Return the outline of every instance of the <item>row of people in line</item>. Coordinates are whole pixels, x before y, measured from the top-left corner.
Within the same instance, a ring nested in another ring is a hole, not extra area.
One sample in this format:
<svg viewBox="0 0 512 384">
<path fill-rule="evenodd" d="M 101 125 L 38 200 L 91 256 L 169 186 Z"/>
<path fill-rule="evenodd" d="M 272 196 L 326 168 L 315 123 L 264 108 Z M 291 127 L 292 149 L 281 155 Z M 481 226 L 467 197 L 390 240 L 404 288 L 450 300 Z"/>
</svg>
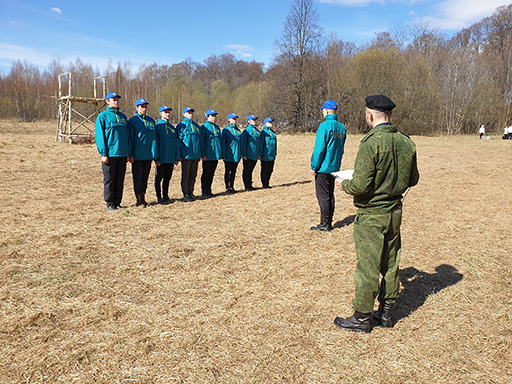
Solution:
<svg viewBox="0 0 512 384">
<path fill-rule="evenodd" d="M 170 203 L 168 192 L 174 166 L 181 162 L 182 170 L 181 187 L 185 202 L 195 201 L 194 188 L 197 175 L 199 161 L 202 160 L 201 188 L 203 197 L 211 197 L 214 174 L 220 159 L 224 160 L 225 168 L 224 179 L 227 193 L 235 193 L 234 184 L 238 163 L 243 159 L 243 181 L 246 192 L 253 190 L 253 172 L 258 160 L 261 160 L 261 181 L 264 188 L 270 188 L 269 182 L 272 174 L 277 153 L 277 141 L 272 118 L 267 117 L 260 132 L 258 128 L 258 118 L 252 114 L 247 117 L 247 126 L 242 132 L 237 125 L 238 116 L 234 113 L 228 114 L 228 125 L 222 129 L 216 123 L 218 113 L 211 108 L 205 114 L 207 121 L 201 126 L 193 120 L 195 109 L 188 107 L 183 108 L 183 120 L 175 127 L 169 122 L 171 108 L 165 105 L 161 106 L 159 110 L 160 119 L 156 122 L 146 114 L 149 103 L 142 97 L 135 102 L 136 113 L 130 120 L 119 109 L 120 95 L 111 92 L 106 95 L 107 109 L 98 115 L 95 126 L 95 138 L 98 151 L 101 156 L 104 186 L 104 198 L 108 210 L 117 210 L 121 204 L 127 162 L 132 163 L 132 173 L 137 206 L 148 206 L 145 198 L 152 161 L 156 163 L 155 178 L 155 190 L 158 203 Z"/>
</svg>

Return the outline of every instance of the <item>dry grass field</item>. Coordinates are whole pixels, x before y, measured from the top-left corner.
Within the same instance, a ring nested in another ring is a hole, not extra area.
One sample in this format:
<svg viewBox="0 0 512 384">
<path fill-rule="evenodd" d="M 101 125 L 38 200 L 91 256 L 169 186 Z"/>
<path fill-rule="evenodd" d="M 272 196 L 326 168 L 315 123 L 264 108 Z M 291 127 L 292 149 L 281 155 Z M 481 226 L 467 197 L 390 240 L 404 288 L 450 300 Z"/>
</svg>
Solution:
<svg viewBox="0 0 512 384">
<path fill-rule="evenodd" d="M 320 220 L 309 164 L 314 135 L 278 136 L 279 151 L 271 189 L 223 196 L 223 164 L 219 164 L 214 183 L 215 198 L 183 204 L 179 187 L 180 167 L 171 180 L 171 204 L 135 208 L 131 172 L 128 166 L 122 211 L 108 212 L 103 201 L 101 167 L 95 144 L 70 145 L 54 142 L 56 123 L 26 124 L 4 121 L 0 122 L 0 383 L 509 383 L 512 379 L 512 141 L 478 139 L 476 134 L 470 137 L 416 137 L 421 179 L 405 198 L 401 271 L 402 288 L 393 329 L 374 328 L 369 335 L 342 331 L 332 324 L 336 316 L 351 316 L 356 255 L 352 236 L 354 209 L 351 197 L 336 191 L 335 229 L 330 233 L 319 233 L 308 230 Z M 349 136 L 342 168 L 352 168 L 361 136 Z M 148 201 L 155 202 L 153 185 L 150 181 Z M 235 189 L 242 189 L 240 165 Z M 260 187 L 258 164 L 255 174 L 256 186 Z"/>
</svg>

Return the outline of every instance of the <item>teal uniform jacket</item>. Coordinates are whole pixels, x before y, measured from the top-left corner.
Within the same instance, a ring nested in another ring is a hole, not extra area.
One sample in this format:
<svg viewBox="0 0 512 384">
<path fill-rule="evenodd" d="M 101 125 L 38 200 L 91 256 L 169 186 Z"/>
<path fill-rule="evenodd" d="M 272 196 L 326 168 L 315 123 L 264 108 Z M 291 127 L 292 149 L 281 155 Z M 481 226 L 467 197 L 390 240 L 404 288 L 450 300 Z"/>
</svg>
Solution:
<svg viewBox="0 0 512 384">
<path fill-rule="evenodd" d="M 311 159 L 311 169 L 317 173 L 326 173 L 326 174 L 339 171 L 341 164 L 346 138 L 346 129 L 344 125 L 339 122 L 336 114 L 331 114 L 326 116 L 324 122 L 321 123 L 317 131 L 314 149 Z"/>
<path fill-rule="evenodd" d="M 214 160 L 218 160 L 222 159 L 221 136 L 221 130 L 218 126 L 207 121 L 200 127 L 202 147 L 201 157 L 206 157 L 208 161 Z"/>
<path fill-rule="evenodd" d="M 402 206 L 402 195 L 408 188 L 417 184 L 419 180 L 419 172 L 417 166 L 416 148 L 414 142 L 407 136 L 399 132 L 393 124 L 384 123 L 376 126 L 362 139 L 355 162 L 353 180 L 343 180 L 342 186 L 345 192 L 354 196 L 354 204 L 358 209 L 358 213 L 371 213 L 378 214 L 389 213 Z"/>
<path fill-rule="evenodd" d="M 222 130 L 221 139 L 222 154 L 222 158 L 227 162 L 239 162 L 241 158 L 241 133 L 239 129 L 234 124 L 230 124 Z"/>
<path fill-rule="evenodd" d="M 183 160 L 199 160 L 201 156 L 201 141 L 200 128 L 198 124 L 191 119 L 185 117 L 184 120 L 176 126 L 178 130 L 181 143 L 181 156 Z"/>
<path fill-rule="evenodd" d="M 260 154 L 260 132 L 253 124 L 249 124 L 246 129 L 242 132 L 241 139 L 241 156 L 246 158 L 250 160 L 257 161 Z"/>
<path fill-rule="evenodd" d="M 99 114 L 96 120 L 95 127 L 95 140 L 98 151 L 101 156 L 114 157 L 128 157 L 130 153 L 130 142 L 126 116 L 116 108 L 107 107 L 107 109 Z"/>
<path fill-rule="evenodd" d="M 269 127 L 265 126 L 261 132 L 260 137 L 260 155 L 262 161 L 275 161 L 277 153 L 277 138 L 275 132 Z"/>
<path fill-rule="evenodd" d="M 154 160 L 163 164 L 168 163 L 176 163 L 180 160 L 181 152 L 179 134 L 176 128 L 166 120 L 159 119 L 155 127 L 157 141 L 159 152 L 158 150 L 159 156 Z"/>
<path fill-rule="evenodd" d="M 131 149 L 130 154 L 134 159 L 134 161 L 153 160 L 158 157 L 158 149 L 156 140 L 155 123 L 151 117 L 137 113 L 133 117 L 128 120 L 128 128 L 130 133 L 131 143 Z"/>
</svg>

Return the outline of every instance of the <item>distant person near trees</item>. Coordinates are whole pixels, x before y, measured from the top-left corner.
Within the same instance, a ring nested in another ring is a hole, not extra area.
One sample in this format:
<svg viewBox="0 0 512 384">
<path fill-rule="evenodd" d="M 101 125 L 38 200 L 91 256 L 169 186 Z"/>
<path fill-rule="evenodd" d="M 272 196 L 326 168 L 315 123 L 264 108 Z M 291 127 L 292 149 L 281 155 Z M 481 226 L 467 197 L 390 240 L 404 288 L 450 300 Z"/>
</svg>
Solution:
<svg viewBox="0 0 512 384">
<path fill-rule="evenodd" d="M 241 149 L 243 161 L 243 182 L 246 191 L 252 191 L 256 189 L 253 186 L 253 172 L 257 162 L 260 157 L 260 131 L 256 128 L 257 124 L 258 118 L 251 113 L 247 118 L 248 125 L 242 133 L 242 149 Z"/>
<path fill-rule="evenodd" d="M 485 134 L 485 128 L 483 124 L 482 124 L 479 129 L 479 137 L 481 140 L 482 136 L 486 135 Z"/>
<path fill-rule="evenodd" d="M 181 158 L 181 152 L 179 135 L 177 130 L 170 122 L 170 113 L 172 109 L 166 105 L 162 105 L 159 110 L 160 118 L 155 126 L 156 136 L 158 148 L 158 155 L 155 161 L 156 165 L 155 178 L 154 184 L 157 200 L 159 204 L 165 204 L 170 203 L 169 192 L 169 186 L 175 164 L 177 166 Z"/>
<path fill-rule="evenodd" d="M 141 206 L 145 207 L 149 204 L 145 201 L 145 197 L 152 161 L 158 158 L 158 149 L 156 141 L 155 122 L 151 117 L 147 116 L 148 103 L 144 98 L 140 98 L 135 102 L 136 111 L 135 115 L 127 121 L 131 140 L 131 151 L 130 155 L 133 159 L 132 166 L 132 171 L 134 187 L 134 191 L 136 198 L 136 206 Z"/>
<path fill-rule="evenodd" d="M 129 140 L 129 134 L 127 124 L 127 118 L 119 109 L 119 103 L 121 96 L 114 92 L 110 92 L 106 95 L 107 109 L 99 114 L 96 120 L 95 127 L 95 140 L 98 151 L 101 156 L 104 190 L 104 200 L 109 211 L 114 211 L 121 207 L 126 169 L 126 164 L 129 160 L 130 149 Z"/>
<path fill-rule="evenodd" d="M 261 180 L 263 188 L 267 189 L 271 188 L 269 184 L 272 173 L 273 173 L 274 165 L 277 153 L 277 139 L 275 131 L 273 129 L 273 119 L 269 117 L 264 119 L 264 125 L 260 135 L 260 147 L 261 169 Z"/>
<path fill-rule="evenodd" d="M 320 125 L 317 131 L 313 153 L 311 159 L 311 172 L 315 177 L 316 196 L 320 207 L 320 224 L 316 226 L 312 226 L 310 230 L 325 231 L 332 231 L 332 221 L 335 208 L 334 187 L 335 183 L 334 178 L 330 173 L 339 171 L 340 169 L 346 138 L 346 129 L 344 125 L 338 121 L 337 112 L 338 107 L 336 102 L 332 100 L 327 100 L 320 109 L 323 113 L 324 121 Z"/>
<path fill-rule="evenodd" d="M 352 180 L 337 179 L 336 183 L 342 191 L 354 196 L 354 204 L 358 209 L 354 223 L 353 234 L 357 255 L 357 264 L 355 274 L 355 298 L 352 303 L 355 312 L 352 317 L 346 319 L 338 317 L 334 320 L 335 325 L 345 330 L 369 333 L 371 331 L 370 322 L 375 299 L 378 295 L 379 307 L 373 314 L 382 327 L 389 328 L 393 326 L 392 315 L 399 292 L 400 285 L 399 274 L 399 266 L 401 247 L 402 198 L 405 191 L 419 182 L 419 176 L 415 143 L 407 136 L 399 132 L 390 120 L 395 105 L 388 97 L 380 95 L 366 97 L 366 121 L 371 130 L 361 141 L 355 163 Z M 382 278 L 379 286 L 380 273 Z"/>
<path fill-rule="evenodd" d="M 212 188 L 213 179 L 218 164 L 218 160 L 222 158 L 221 137 L 221 130 L 217 124 L 216 126 L 217 112 L 210 108 L 205 114 L 207 121 L 200 127 L 201 131 L 201 144 L 202 172 L 201 181 L 202 197 L 213 197 Z"/>
<path fill-rule="evenodd" d="M 231 194 L 235 194 L 234 184 L 237 168 L 241 158 L 241 133 L 237 125 L 238 116 L 233 112 L 228 115 L 228 126 L 222 130 L 221 139 L 222 157 L 224 161 L 225 171 L 224 178 L 226 190 L 226 193 Z"/>
<path fill-rule="evenodd" d="M 198 169 L 198 164 L 201 157 L 201 143 L 200 126 L 195 122 L 193 120 L 194 109 L 186 106 L 183 110 L 183 120 L 177 126 L 179 133 L 181 144 L 182 170 L 181 188 L 184 198 L 184 202 L 189 202 L 197 200 L 193 193 Z"/>
</svg>

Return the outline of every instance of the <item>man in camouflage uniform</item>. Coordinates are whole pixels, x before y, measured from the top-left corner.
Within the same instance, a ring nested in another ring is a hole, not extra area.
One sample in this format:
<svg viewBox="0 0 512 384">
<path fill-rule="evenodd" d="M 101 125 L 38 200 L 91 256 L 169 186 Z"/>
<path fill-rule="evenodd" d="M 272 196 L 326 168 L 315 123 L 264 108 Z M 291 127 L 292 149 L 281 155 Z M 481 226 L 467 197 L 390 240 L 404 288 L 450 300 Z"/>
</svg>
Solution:
<svg viewBox="0 0 512 384">
<path fill-rule="evenodd" d="M 395 126 L 389 122 L 395 104 L 387 96 L 375 95 L 366 98 L 366 118 L 370 131 L 361 142 L 355 163 L 353 179 L 349 180 L 336 179 L 337 185 L 345 192 L 354 196 L 354 205 L 359 209 L 355 220 L 353 234 L 358 260 L 355 275 L 355 285 L 356 295 L 353 301 L 354 315 L 346 319 L 337 317 L 333 322 L 339 327 L 346 330 L 369 333 L 371 329 L 370 322 L 375 299 L 378 294 L 379 308 L 373 315 L 383 327 L 393 327 L 391 317 L 399 292 L 399 266 L 401 242 L 400 231 L 402 216 L 402 195 L 408 188 L 417 184 L 419 179 L 415 143 L 407 136 L 399 132 Z M 383 276 L 379 289 L 379 273 Z"/>
</svg>

